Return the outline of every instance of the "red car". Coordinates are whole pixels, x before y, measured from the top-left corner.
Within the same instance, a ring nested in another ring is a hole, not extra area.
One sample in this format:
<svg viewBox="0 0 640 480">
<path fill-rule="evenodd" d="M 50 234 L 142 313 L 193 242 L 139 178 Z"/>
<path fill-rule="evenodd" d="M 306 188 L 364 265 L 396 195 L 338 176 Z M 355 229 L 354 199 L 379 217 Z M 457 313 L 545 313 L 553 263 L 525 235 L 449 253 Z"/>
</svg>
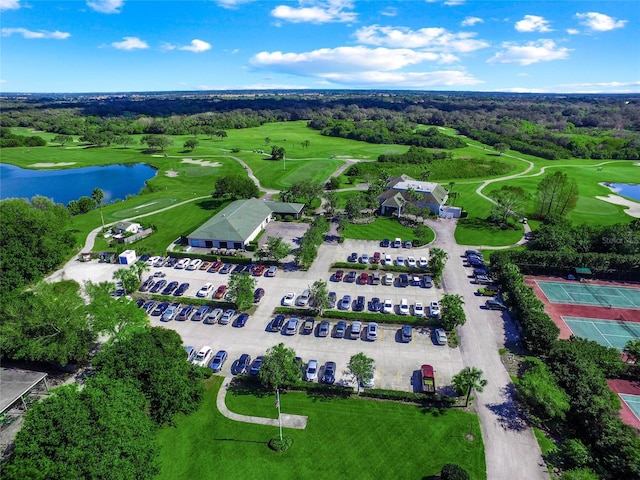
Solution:
<svg viewBox="0 0 640 480">
<path fill-rule="evenodd" d="M 381 260 L 381 253 L 379 252 L 375 252 L 373 256 L 372 261 L 375 264 L 379 264 Z"/>
<path fill-rule="evenodd" d="M 214 294 L 214 298 L 218 299 L 222 299 L 227 289 L 227 286 L 225 285 L 220 285 Z"/>
<path fill-rule="evenodd" d="M 263 265 L 256 265 L 253 269 L 252 274 L 255 276 L 261 276 L 263 273 L 265 269 L 265 266 Z"/>
<path fill-rule="evenodd" d="M 338 282 L 342 281 L 344 273 L 343 270 L 337 270 L 334 274 L 334 281 Z"/>
<path fill-rule="evenodd" d="M 215 273 L 222 267 L 223 263 L 224 262 L 219 261 L 215 261 L 210 267 L 208 270 L 209 273 Z"/>
<path fill-rule="evenodd" d="M 359 283 L 362 285 L 367 285 L 369 282 L 369 277 L 367 273 L 366 272 L 362 272 L 359 279 Z"/>
</svg>

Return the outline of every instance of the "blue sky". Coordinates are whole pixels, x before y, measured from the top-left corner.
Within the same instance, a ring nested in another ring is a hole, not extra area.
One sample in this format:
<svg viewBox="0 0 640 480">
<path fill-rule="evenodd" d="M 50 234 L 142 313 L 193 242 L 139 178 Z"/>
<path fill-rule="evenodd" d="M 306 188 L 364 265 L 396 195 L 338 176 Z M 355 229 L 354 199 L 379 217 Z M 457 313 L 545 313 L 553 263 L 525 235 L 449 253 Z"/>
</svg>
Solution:
<svg viewBox="0 0 640 480">
<path fill-rule="evenodd" d="M 295 88 L 324 89 L 380 89 L 592 93 L 608 92 L 615 93 L 640 92 L 640 11 L 637 0 L 591 1 L 571 1 L 379 0 L 280 1 L 244 0 L 155 1 L 131 0 L 1 0 L 0 92 L 107 92 Z"/>
</svg>

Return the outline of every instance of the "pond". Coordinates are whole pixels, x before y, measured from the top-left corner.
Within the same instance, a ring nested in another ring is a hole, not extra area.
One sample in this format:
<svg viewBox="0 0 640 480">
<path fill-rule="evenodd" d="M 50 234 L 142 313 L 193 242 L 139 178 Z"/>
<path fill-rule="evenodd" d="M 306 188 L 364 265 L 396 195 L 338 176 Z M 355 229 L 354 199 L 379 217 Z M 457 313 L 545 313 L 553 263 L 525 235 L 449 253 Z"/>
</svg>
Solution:
<svg viewBox="0 0 640 480">
<path fill-rule="evenodd" d="M 640 201 L 640 184 L 632 184 L 610 183 L 604 184 L 617 194 L 626 197 L 631 198 L 637 201 Z"/>
<path fill-rule="evenodd" d="M 68 204 L 70 200 L 76 200 L 82 196 L 90 196 L 94 188 L 101 188 L 104 192 L 104 204 L 117 200 L 124 199 L 129 195 L 134 195 L 140 192 L 145 186 L 145 182 L 154 177 L 157 173 L 155 169 L 145 164 L 124 164 L 66 169 L 41 169 L 37 170 L 25 169 L 10 164 L 0 164 L 0 199 L 11 198 L 30 198 L 37 195 L 44 196 L 51 199 L 56 203 Z"/>
</svg>

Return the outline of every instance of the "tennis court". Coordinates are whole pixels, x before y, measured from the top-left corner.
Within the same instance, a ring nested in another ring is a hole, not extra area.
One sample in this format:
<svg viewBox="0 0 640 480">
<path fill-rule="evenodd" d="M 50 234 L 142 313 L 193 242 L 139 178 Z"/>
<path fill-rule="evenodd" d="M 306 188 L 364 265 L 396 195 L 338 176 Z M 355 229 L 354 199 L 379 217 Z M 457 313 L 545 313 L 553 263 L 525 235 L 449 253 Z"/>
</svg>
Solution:
<svg viewBox="0 0 640 480">
<path fill-rule="evenodd" d="M 622 400 L 628 407 L 633 413 L 640 422 L 640 396 L 630 394 L 618 393 L 618 394 Z"/>
<path fill-rule="evenodd" d="M 574 335 L 596 341 L 600 344 L 607 347 L 612 347 L 622 351 L 628 341 L 640 338 L 640 323 L 617 320 L 606 320 L 587 318 L 561 316 L 562 320 L 569 326 Z"/>
<path fill-rule="evenodd" d="M 546 281 L 536 281 L 536 283 L 551 303 L 596 306 L 612 308 L 640 309 L 640 289 L 628 287 L 611 286 L 583 283 L 577 283 Z"/>
</svg>

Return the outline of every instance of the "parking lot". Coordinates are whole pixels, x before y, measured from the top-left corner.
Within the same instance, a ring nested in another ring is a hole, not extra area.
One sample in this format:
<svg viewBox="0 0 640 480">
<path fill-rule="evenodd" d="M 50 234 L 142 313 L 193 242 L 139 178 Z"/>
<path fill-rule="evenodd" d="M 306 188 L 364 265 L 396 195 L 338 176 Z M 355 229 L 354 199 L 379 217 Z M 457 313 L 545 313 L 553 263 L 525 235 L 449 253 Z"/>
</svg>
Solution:
<svg viewBox="0 0 640 480">
<path fill-rule="evenodd" d="M 150 317 L 152 324 L 175 329 L 182 337 L 185 345 L 191 345 L 198 349 L 206 344 L 214 350 L 226 350 L 229 354 L 229 359 L 222 369 L 222 374 L 230 374 L 232 365 L 244 352 L 254 357 L 264 354 L 269 347 L 281 342 L 290 347 L 306 362 L 311 359 L 317 360 L 321 366 L 329 360 L 337 363 L 336 382 L 343 380 L 343 371 L 352 355 L 363 352 L 376 361 L 375 387 L 409 391 L 413 390 L 412 379 L 414 372 L 424 363 L 432 364 L 435 368 L 439 384 L 443 386 L 449 383 L 452 375 L 462 368 L 462 360 L 458 349 L 437 345 L 431 328 L 414 328 L 412 342 L 401 343 L 398 333 L 400 325 L 380 325 L 380 339 L 372 342 L 363 338 L 354 340 L 329 336 L 324 338 L 316 336 L 317 331 L 310 335 L 297 334 L 289 336 L 269 331 L 274 309 L 281 304 L 283 296 L 290 292 L 300 293 L 318 279 L 327 280 L 329 291 L 335 291 L 338 298 L 348 294 L 354 299 L 360 295 L 365 296 L 367 303 L 373 297 L 392 300 L 395 306 L 405 297 L 412 306 L 417 300 L 426 305 L 442 296 L 442 292 L 438 288 L 406 287 L 379 285 L 366 285 L 332 281 L 330 266 L 333 262 L 344 261 L 353 251 L 372 255 L 376 251 L 381 251 L 376 242 L 348 241 L 341 245 L 322 245 L 317 259 L 309 271 L 279 271 L 275 277 L 256 277 L 257 286 L 265 289 L 266 294 L 244 328 L 236 328 L 231 325 L 207 324 L 191 321 L 181 322 L 175 321 L 163 322 L 157 317 Z M 189 282 L 190 286 L 183 297 L 177 297 L 176 301 L 186 304 L 189 297 L 193 297 L 204 283 L 211 282 L 215 288 L 228 282 L 228 275 L 197 270 L 193 271 L 161 267 L 151 269 L 151 274 L 155 271 L 164 271 L 166 281 Z M 426 254 L 427 249 L 388 249 L 388 253 L 419 256 Z M 332 332 L 337 321 L 331 321 Z"/>
</svg>

